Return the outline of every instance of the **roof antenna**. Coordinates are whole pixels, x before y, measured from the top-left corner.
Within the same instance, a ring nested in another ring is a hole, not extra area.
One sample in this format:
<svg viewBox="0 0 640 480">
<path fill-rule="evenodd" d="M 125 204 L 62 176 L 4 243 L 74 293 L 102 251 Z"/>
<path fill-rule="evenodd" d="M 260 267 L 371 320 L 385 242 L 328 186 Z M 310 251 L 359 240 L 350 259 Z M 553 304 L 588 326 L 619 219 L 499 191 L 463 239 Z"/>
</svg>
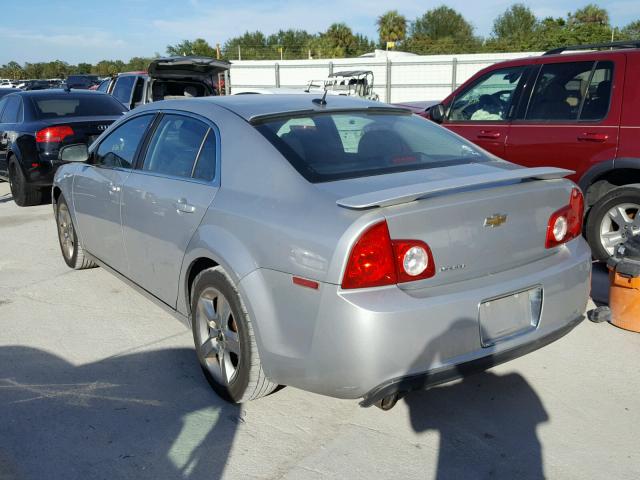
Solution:
<svg viewBox="0 0 640 480">
<path fill-rule="evenodd" d="M 321 99 L 319 99 L 317 98 L 312 100 L 312 102 L 318 105 L 324 106 L 327 104 L 326 99 L 326 98 L 328 91 L 325 86 L 325 88 L 324 93 Z"/>
</svg>

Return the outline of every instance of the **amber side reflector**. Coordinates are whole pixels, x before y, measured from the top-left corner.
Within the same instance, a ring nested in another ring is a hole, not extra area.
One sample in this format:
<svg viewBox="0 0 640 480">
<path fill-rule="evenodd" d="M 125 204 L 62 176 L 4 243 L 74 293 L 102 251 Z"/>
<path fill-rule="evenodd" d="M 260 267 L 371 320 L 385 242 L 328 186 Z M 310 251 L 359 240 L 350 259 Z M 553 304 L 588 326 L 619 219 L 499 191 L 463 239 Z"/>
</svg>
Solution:
<svg viewBox="0 0 640 480">
<path fill-rule="evenodd" d="M 315 281 L 310 280 L 299 277 L 293 276 L 292 279 L 293 283 L 297 285 L 313 289 L 318 289 L 319 287 L 319 283 Z"/>
</svg>

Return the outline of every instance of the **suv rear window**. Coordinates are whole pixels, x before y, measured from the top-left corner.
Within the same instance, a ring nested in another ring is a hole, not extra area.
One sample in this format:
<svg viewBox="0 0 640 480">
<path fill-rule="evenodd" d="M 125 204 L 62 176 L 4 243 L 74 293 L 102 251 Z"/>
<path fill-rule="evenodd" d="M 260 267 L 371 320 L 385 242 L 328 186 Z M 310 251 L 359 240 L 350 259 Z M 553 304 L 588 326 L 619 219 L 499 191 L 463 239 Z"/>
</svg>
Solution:
<svg viewBox="0 0 640 480">
<path fill-rule="evenodd" d="M 71 117 L 86 116 L 102 116 L 119 115 L 127 110 L 124 106 L 110 96 L 105 94 L 89 94 L 83 95 L 64 94 L 56 96 L 44 96 L 41 98 L 32 98 L 33 103 L 36 116 L 39 119 L 45 119 Z"/>
<path fill-rule="evenodd" d="M 336 113 L 320 113 L 274 118 L 259 122 L 256 127 L 306 179 L 313 183 L 453 165 L 486 161 L 490 158 L 476 147 L 433 123 L 409 114 L 390 112 L 351 111 Z"/>
</svg>

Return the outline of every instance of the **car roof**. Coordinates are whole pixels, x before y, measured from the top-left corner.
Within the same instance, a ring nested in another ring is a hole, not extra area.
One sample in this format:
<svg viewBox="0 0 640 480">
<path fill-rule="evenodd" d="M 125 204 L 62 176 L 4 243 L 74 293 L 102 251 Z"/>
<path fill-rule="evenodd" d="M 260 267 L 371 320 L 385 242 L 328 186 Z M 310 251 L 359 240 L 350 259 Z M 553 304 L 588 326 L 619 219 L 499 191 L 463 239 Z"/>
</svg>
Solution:
<svg viewBox="0 0 640 480">
<path fill-rule="evenodd" d="M 61 96 L 67 95 L 70 93 L 76 95 L 76 94 L 85 95 L 109 95 L 103 92 L 81 89 L 70 89 L 69 91 L 58 88 L 53 89 L 33 90 L 16 92 L 21 96 L 35 97 L 56 95 Z"/>
<path fill-rule="evenodd" d="M 184 100 L 170 100 L 152 103 L 140 108 L 148 109 L 173 108 L 189 111 L 194 102 L 215 104 L 232 112 L 250 122 L 259 117 L 275 116 L 299 113 L 326 112 L 346 110 L 381 109 L 392 111 L 409 110 L 375 101 L 363 100 L 355 97 L 334 95 L 326 97 L 326 106 L 313 101 L 321 99 L 322 95 L 279 94 L 271 95 L 257 95 L 239 95 L 202 97 Z"/>
</svg>

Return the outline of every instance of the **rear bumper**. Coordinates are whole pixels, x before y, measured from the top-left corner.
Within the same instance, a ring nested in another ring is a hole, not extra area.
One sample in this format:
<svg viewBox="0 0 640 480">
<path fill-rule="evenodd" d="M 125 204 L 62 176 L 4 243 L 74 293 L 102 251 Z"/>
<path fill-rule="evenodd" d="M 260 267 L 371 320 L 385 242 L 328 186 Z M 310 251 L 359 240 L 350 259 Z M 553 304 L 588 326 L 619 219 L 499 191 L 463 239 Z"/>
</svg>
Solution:
<svg viewBox="0 0 640 480">
<path fill-rule="evenodd" d="M 266 375 L 275 382 L 339 398 L 362 399 L 367 404 L 395 389 L 422 387 L 456 378 L 469 368 L 480 369 L 523 355 L 555 340 L 575 326 L 584 313 L 590 289 L 591 253 L 584 240 L 579 238 L 560 248 L 552 255 L 514 269 L 473 279 L 417 290 L 403 290 L 395 286 L 358 290 L 342 290 L 339 285 L 321 284 L 317 291 L 292 284 L 291 275 L 264 269 L 256 270 L 241 280 L 239 288 L 254 324 L 261 358 Z M 480 304 L 486 300 L 535 286 L 543 287 L 543 304 L 540 320 L 537 326 L 487 347 L 482 346 L 478 314 Z"/>
<path fill-rule="evenodd" d="M 52 186 L 55 173 L 58 168 L 64 164 L 63 162 L 46 160 L 39 160 L 32 162 L 27 162 L 22 165 L 24 173 L 28 183 L 34 186 L 41 187 L 48 187 Z"/>
<path fill-rule="evenodd" d="M 581 316 L 551 332 L 532 341 L 495 354 L 454 365 L 450 365 L 424 373 L 390 380 L 376 387 L 365 394 L 359 405 L 369 407 L 385 397 L 396 393 L 417 390 L 421 390 L 477 373 L 527 354 L 545 346 L 561 338 L 575 328 L 585 317 Z"/>
</svg>

